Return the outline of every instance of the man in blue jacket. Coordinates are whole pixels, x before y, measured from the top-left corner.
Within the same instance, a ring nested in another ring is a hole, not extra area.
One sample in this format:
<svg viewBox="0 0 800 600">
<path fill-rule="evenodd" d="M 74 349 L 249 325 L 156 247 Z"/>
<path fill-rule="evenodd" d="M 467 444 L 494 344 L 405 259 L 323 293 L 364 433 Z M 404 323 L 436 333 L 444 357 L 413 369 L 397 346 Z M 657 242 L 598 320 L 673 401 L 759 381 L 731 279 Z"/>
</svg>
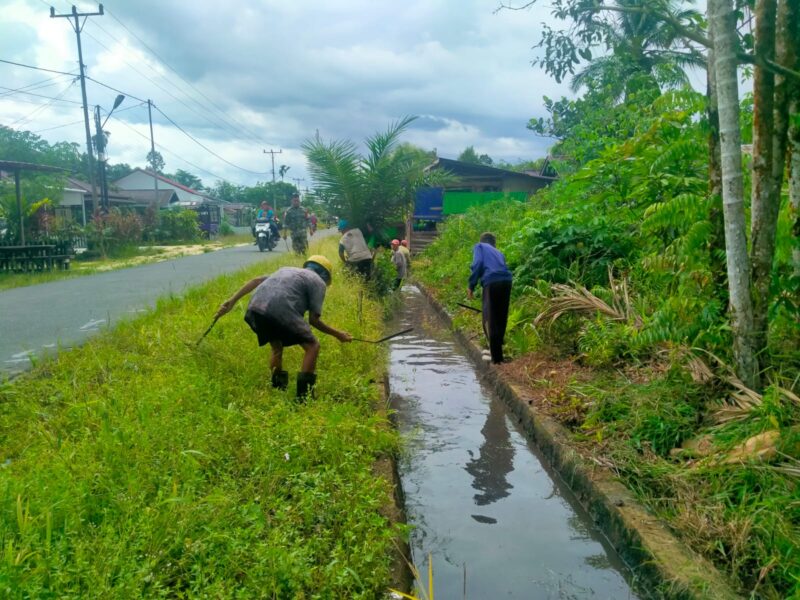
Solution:
<svg viewBox="0 0 800 600">
<path fill-rule="evenodd" d="M 480 241 L 473 247 L 473 256 L 467 294 L 470 299 L 474 299 L 474 290 L 479 281 L 482 287 L 482 314 L 484 331 L 489 343 L 492 363 L 503 363 L 503 345 L 508 316 L 512 283 L 513 276 L 506 266 L 505 259 L 502 253 L 495 248 L 496 240 L 494 234 L 487 232 L 480 235 Z"/>
</svg>

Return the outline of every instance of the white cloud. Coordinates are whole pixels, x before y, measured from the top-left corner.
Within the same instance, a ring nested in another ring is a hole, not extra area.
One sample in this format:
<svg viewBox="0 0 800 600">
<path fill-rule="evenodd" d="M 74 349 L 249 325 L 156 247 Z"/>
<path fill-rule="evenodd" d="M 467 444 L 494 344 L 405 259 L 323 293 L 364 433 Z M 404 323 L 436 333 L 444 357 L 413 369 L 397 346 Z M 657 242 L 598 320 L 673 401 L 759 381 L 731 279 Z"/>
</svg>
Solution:
<svg viewBox="0 0 800 600">
<path fill-rule="evenodd" d="M 106 0 L 107 15 L 88 19 L 83 33 L 84 59 L 93 78 L 141 99 L 149 99 L 206 146 L 230 162 L 252 171 L 268 172 L 271 166 L 263 148 L 283 148 L 279 163 L 291 166 L 290 176 L 308 178 L 300 145 L 318 130 L 325 138 L 348 138 L 359 141 L 405 114 L 427 115 L 412 126 L 405 139 L 426 148 L 437 148 L 440 155 L 455 156 L 469 144 L 495 158 L 513 161 L 543 156 L 548 143 L 524 129 L 529 118 L 543 115 L 541 95 L 559 96 L 566 91 L 530 65 L 540 21 L 553 21 L 544 5 L 528 11 L 496 11 L 498 0 L 410 0 L 402 4 L 369 0 L 249 0 L 220 5 L 203 0 Z M 65 19 L 51 19 L 43 0 L 13 0 L 0 14 L 0 57 L 67 72 L 77 69 L 75 34 Z M 180 159 L 235 182 L 249 184 L 269 178 L 237 170 L 206 152 L 156 113 L 154 129 L 156 141 L 166 149 L 167 171 L 182 168 L 197 173 L 208 185 L 215 179 Z M 149 148 L 147 109 L 128 97 L 116 117 L 108 122 L 110 160 L 142 165 Z M 28 127 L 36 132 L 81 119 L 77 104 L 56 103 L 34 115 Z M 20 95 L 0 97 L 0 123 L 8 124 L 37 108 L 18 100 L 47 101 Z M 0 64 L 1 85 L 14 88 L 45 78 L 46 74 Z M 48 141 L 67 140 L 85 144 L 83 123 L 41 132 Z M 88 82 L 89 103 L 109 109 L 117 92 Z M 70 11 L 68 0 L 52 0 L 57 12 Z M 76 84 L 64 98 L 80 100 L 80 89 Z M 185 82 L 154 56 L 150 49 L 181 74 Z M 60 86 L 41 91 L 58 93 L 69 81 L 63 77 Z M 94 3 L 80 3 L 79 10 L 97 10 Z"/>
</svg>

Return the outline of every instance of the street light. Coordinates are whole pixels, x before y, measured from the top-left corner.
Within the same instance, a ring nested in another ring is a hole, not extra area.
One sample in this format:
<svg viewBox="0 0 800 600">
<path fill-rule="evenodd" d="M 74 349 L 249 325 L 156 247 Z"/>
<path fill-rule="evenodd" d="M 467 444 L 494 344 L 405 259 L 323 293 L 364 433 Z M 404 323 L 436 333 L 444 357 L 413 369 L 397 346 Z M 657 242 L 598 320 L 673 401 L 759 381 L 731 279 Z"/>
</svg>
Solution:
<svg viewBox="0 0 800 600">
<path fill-rule="evenodd" d="M 96 104 L 95 111 L 95 124 L 97 132 L 95 137 L 99 161 L 101 169 L 100 177 L 101 181 L 101 189 L 103 210 L 107 212 L 109 208 L 109 200 L 107 178 L 107 157 L 105 151 L 107 143 L 106 139 L 107 135 L 104 131 L 104 127 L 111 115 L 121 104 L 125 98 L 124 94 L 119 94 L 115 100 L 112 108 L 101 125 L 100 118 L 100 113 L 101 107 Z"/>
</svg>

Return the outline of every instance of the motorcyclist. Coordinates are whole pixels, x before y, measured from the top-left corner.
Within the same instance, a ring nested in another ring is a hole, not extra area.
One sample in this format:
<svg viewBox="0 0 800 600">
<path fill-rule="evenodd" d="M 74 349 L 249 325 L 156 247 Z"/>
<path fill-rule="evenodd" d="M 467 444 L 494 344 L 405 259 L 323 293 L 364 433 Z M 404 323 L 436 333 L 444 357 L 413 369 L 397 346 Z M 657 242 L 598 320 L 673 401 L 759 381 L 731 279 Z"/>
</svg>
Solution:
<svg viewBox="0 0 800 600">
<path fill-rule="evenodd" d="M 272 238 L 277 240 L 279 236 L 279 228 L 275 220 L 275 216 L 273 210 L 265 200 L 261 204 L 256 216 L 256 222 L 265 222 L 269 223 Z M 255 237 L 255 227 L 253 227 L 253 234 Z"/>
</svg>

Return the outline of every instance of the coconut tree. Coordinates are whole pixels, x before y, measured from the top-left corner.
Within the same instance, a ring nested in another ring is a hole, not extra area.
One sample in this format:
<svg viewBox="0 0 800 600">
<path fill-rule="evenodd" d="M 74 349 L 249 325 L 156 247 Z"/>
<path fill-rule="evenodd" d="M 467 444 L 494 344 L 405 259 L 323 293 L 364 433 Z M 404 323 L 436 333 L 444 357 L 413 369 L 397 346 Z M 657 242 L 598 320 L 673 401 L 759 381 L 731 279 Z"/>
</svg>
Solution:
<svg viewBox="0 0 800 600">
<path fill-rule="evenodd" d="M 657 90 L 682 86 L 689 83 L 684 69 L 688 67 L 701 67 L 705 65 L 705 59 L 699 51 L 687 45 L 675 29 L 661 17 L 643 9 L 653 0 L 617 0 L 608 4 L 606 13 L 599 13 L 592 8 L 587 10 L 594 16 L 594 27 L 611 53 L 604 56 L 592 57 L 588 49 L 584 51 L 585 57 L 590 59 L 588 64 L 574 75 L 571 82 L 572 89 L 576 92 L 582 87 L 602 87 L 613 90 L 618 97 L 645 87 Z M 667 0 L 660 7 L 662 11 L 668 13 L 678 22 L 690 22 L 698 17 L 697 11 L 678 8 L 678 2 Z"/>
</svg>

